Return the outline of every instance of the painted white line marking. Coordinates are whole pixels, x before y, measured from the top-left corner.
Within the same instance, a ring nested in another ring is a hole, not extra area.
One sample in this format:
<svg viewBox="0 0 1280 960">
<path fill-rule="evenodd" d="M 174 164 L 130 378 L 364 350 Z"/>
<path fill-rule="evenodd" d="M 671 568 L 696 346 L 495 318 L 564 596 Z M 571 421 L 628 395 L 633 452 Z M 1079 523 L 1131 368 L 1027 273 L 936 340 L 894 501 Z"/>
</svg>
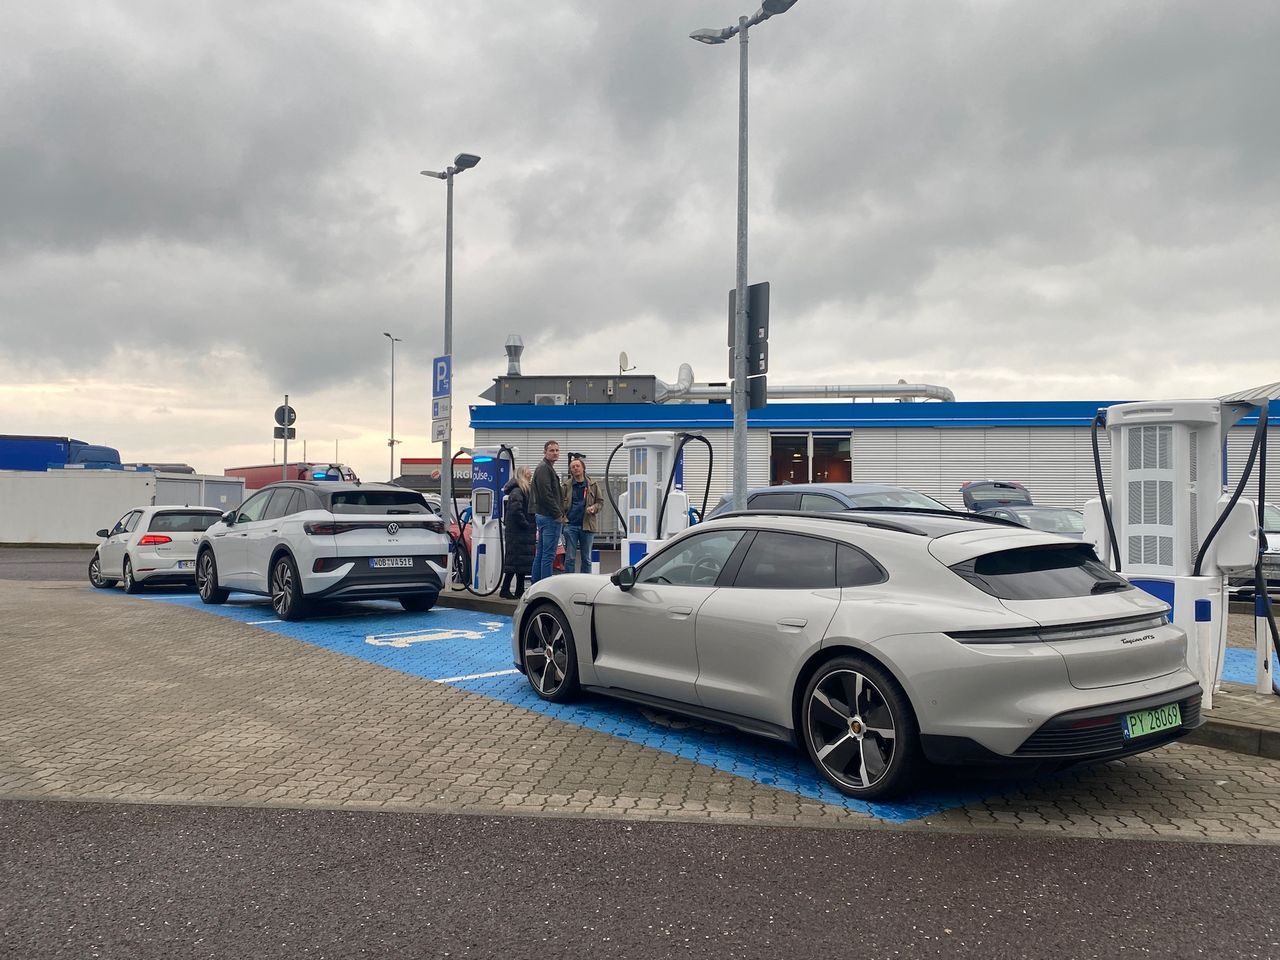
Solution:
<svg viewBox="0 0 1280 960">
<path fill-rule="evenodd" d="M 269 620 L 252 621 L 246 622 L 250 625 L 257 625 L 277 623 L 281 623 L 282 621 L 278 619 L 267 619 Z"/>
<path fill-rule="evenodd" d="M 470 675 L 436 679 L 434 682 L 441 683 L 452 683 L 477 679 L 481 679 L 509 675 L 519 673 L 515 668 L 506 670 L 482 673 Z"/>
</svg>

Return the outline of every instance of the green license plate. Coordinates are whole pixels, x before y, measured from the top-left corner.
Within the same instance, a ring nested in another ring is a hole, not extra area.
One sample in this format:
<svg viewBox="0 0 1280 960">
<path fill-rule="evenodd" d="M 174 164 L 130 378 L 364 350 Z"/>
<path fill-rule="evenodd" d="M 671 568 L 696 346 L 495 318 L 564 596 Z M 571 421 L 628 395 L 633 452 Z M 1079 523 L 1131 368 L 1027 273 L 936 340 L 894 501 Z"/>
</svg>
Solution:
<svg viewBox="0 0 1280 960">
<path fill-rule="evenodd" d="M 1181 725 L 1182 721 L 1179 703 L 1174 703 L 1165 706 L 1126 714 L 1123 719 L 1124 735 L 1125 739 L 1134 739 L 1158 732 L 1175 728 Z"/>
</svg>

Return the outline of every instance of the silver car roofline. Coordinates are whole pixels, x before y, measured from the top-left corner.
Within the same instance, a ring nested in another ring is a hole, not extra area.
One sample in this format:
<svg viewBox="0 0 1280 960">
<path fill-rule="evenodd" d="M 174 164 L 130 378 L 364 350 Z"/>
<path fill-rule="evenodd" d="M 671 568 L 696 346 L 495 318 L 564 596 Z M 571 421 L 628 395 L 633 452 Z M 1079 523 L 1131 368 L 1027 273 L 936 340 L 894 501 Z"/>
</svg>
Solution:
<svg viewBox="0 0 1280 960">
<path fill-rule="evenodd" d="M 774 509 L 734 511 L 717 515 L 713 520 L 717 521 L 728 518 L 742 518 L 766 516 L 789 517 L 837 521 L 905 533 L 917 536 L 931 537 L 935 535 L 909 523 L 892 519 L 859 515 L 866 513 L 889 512 L 930 517 L 941 517 L 1009 527 L 1025 530 L 1023 525 L 1002 518 L 981 516 L 956 511 L 906 507 L 852 507 L 843 512 L 814 512 Z"/>
<path fill-rule="evenodd" d="M 720 514 L 707 522 L 716 522 L 731 518 L 748 518 L 777 517 L 800 518 L 810 520 L 831 520 L 905 533 L 920 536 L 929 536 L 926 532 L 908 524 L 888 519 L 872 518 L 839 513 L 818 513 L 795 510 L 769 509 L 756 509 L 743 511 L 734 511 Z"/>
</svg>

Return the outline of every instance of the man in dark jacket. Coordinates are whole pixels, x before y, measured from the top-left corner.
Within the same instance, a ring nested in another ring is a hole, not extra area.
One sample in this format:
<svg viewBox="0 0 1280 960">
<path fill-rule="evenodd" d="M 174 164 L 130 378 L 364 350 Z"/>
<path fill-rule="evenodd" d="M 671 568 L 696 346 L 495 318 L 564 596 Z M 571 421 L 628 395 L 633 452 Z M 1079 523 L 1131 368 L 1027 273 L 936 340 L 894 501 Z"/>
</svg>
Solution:
<svg viewBox="0 0 1280 960">
<path fill-rule="evenodd" d="M 556 548 L 560 542 L 566 517 L 561 498 L 561 481 L 555 468 L 560 452 L 558 442 L 550 439 L 544 445 L 544 459 L 535 471 L 532 484 L 533 510 L 536 516 L 538 542 L 531 572 L 530 582 L 534 583 L 552 575 Z"/>
</svg>

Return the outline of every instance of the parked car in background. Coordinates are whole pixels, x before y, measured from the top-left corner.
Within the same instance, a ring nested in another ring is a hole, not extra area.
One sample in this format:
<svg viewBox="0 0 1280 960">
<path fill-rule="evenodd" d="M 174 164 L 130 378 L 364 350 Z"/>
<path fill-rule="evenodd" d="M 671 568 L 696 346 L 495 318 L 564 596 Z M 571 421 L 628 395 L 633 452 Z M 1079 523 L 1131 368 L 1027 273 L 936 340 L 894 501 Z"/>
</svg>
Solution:
<svg viewBox="0 0 1280 960">
<path fill-rule="evenodd" d="M 133 509 L 119 519 L 113 527 L 97 530 L 97 536 L 102 540 L 91 559 L 88 574 L 91 584 L 98 588 L 108 588 L 122 582 L 127 593 L 138 593 L 145 584 L 194 584 L 197 545 L 204 531 L 221 517 L 221 511 L 214 508 L 162 506 L 150 506 Z"/>
<path fill-rule="evenodd" d="M 890 485 L 862 483 L 811 483 L 807 484 L 786 484 L 747 490 L 747 510 L 794 510 L 817 513 L 838 512 L 850 509 L 889 508 L 909 508 L 941 510 L 951 512 L 951 508 L 934 499 L 907 488 Z M 709 511 L 707 520 L 730 511 L 731 495 L 726 495 Z"/>
<path fill-rule="evenodd" d="M 226 513 L 203 534 L 197 551 L 196 584 L 204 603 L 223 603 L 231 590 L 270 596 L 276 615 L 283 620 L 304 619 L 316 600 L 397 599 L 407 611 L 426 611 L 434 605 L 444 581 L 448 547 L 443 522 L 417 491 L 391 484 L 361 484 L 338 481 L 292 481 L 273 484 L 255 493 L 236 509 Z"/>
<path fill-rule="evenodd" d="M 965 508 L 974 512 L 979 512 L 996 507 L 1029 506 L 1034 504 L 1028 489 L 1022 484 L 1016 481 L 983 480 L 967 481 L 959 488 Z"/>
<path fill-rule="evenodd" d="M 907 791 L 926 763 L 1056 768 L 1139 753 L 1176 740 L 1200 724 L 1201 688 L 1186 665 L 1187 634 L 1167 620 L 1168 606 L 1098 563 L 1090 546 L 970 514 L 861 510 L 818 514 L 737 514 L 694 525 L 646 558 L 612 575 L 566 574 L 541 580 L 526 591 L 514 611 L 513 659 L 539 697 L 559 704 L 585 690 L 690 715 L 800 746 L 831 785 L 854 798 L 876 799 Z"/>
<path fill-rule="evenodd" d="M 1263 575 L 1267 583 L 1268 593 L 1275 594 L 1280 591 L 1280 506 L 1269 502 L 1264 504 L 1263 519 L 1263 532 L 1266 538 L 1266 545 L 1261 559 Z M 1229 578 L 1229 584 L 1233 593 L 1243 598 L 1253 597 L 1256 593 L 1256 582 L 1253 576 Z"/>
<path fill-rule="evenodd" d="M 1013 522 L 1032 529 L 1055 533 L 1076 539 L 1083 539 L 1084 529 L 1084 517 L 1081 511 L 1063 507 L 1025 505 L 1012 505 L 1005 507 L 997 507 L 978 511 L 979 515 L 995 517 Z"/>
</svg>

